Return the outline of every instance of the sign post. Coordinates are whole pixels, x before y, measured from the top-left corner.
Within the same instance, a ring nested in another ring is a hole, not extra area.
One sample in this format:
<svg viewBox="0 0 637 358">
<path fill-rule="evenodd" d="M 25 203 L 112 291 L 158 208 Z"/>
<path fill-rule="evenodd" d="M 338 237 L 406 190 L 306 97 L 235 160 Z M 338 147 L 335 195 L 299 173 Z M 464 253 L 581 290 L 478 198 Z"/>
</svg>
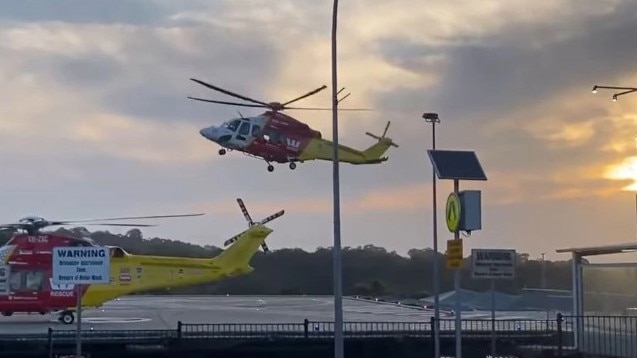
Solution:
<svg viewBox="0 0 637 358">
<path fill-rule="evenodd" d="M 513 279 L 515 276 L 515 262 L 516 254 L 515 250 L 505 249 L 472 249 L 472 278 L 477 279 L 490 279 L 491 283 L 491 319 L 492 323 L 491 334 L 491 353 L 492 357 L 496 357 L 495 320 L 496 303 L 495 300 L 495 279 Z"/>
<path fill-rule="evenodd" d="M 454 234 L 454 240 L 448 240 L 447 267 L 454 270 L 455 312 L 455 358 L 462 358 L 462 346 L 461 342 L 462 328 L 461 313 L 462 309 L 460 293 L 461 281 L 460 271 L 462 267 L 462 241 L 459 233 L 463 231 L 469 234 L 474 230 L 481 230 L 480 191 L 459 192 L 459 180 L 473 180 L 486 181 L 487 178 L 474 152 L 470 151 L 428 150 L 428 154 L 438 178 L 453 180 L 453 191 L 448 197 L 446 209 L 446 219 L 448 230 Z M 437 337 L 435 344 L 439 344 Z"/>
<path fill-rule="evenodd" d="M 109 249 L 104 247 L 90 247 L 57 247 L 53 249 L 52 268 L 52 280 L 53 284 L 72 284 L 76 286 L 77 313 L 76 344 L 76 357 L 81 357 L 81 321 L 82 299 L 83 292 L 82 286 L 88 284 L 108 284 L 110 281 L 110 260 Z"/>
</svg>

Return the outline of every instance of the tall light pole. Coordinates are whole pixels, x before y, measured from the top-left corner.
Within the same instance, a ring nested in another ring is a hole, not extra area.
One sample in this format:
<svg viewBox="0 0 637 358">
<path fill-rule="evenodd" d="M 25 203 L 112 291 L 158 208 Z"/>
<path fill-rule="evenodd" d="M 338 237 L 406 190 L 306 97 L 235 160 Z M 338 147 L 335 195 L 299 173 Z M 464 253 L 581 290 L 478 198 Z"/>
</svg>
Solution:
<svg viewBox="0 0 637 358">
<path fill-rule="evenodd" d="M 544 289 L 546 288 L 546 277 L 545 272 L 546 274 L 545 267 L 545 253 L 541 253 L 542 258 L 541 259 L 541 288 Z"/>
<path fill-rule="evenodd" d="M 432 171 L 433 201 L 432 207 L 433 211 L 433 249 L 434 253 L 433 266 L 433 284 L 434 306 L 434 340 L 435 354 L 434 358 L 440 358 L 439 331 L 439 268 L 438 245 L 437 214 L 437 199 L 436 176 L 435 171 Z M 437 113 L 425 113 L 421 116 L 425 119 L 425 122 L 432 124 L 432 149 L 436 151 L 436 144 L 435 125 L 441 122 Z"/>
<path fill-rule="evenodd" d="M 338 136 L 338 108 L 337 61 L 337 43 L 336 39 L 338 0 L 334 0 L 333 5 L 332 30 L 332 56 L 331 60 L 332 66 L 332 114 L 333 120 L 332 124 L 333 156 L 333 223 L 334 227 L 333 258 L 333 283 L 334 305 L 334 315 L 335 319 L 334 328 L 334 358 L 343 358 L 344 354 L 343 333 L 342 285 L 341 280 L 342 271 L 341 262 L 340 216 L 340 198 Z"/>
</svg>

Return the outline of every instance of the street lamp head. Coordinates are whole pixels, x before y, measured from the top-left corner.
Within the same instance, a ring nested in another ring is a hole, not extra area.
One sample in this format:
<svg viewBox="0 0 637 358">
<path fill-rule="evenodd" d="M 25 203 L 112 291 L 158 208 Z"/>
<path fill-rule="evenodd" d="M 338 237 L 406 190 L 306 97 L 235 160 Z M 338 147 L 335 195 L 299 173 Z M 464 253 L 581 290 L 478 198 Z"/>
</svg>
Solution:
<svg viewBox="0 0 637 358">
<path fill-rule="evenodd" d="M 592 93 L 597 93 L 598 89 L 605 89 L 624 90 L 621 92 L 615 93 L 612 98 L 612 99 L 615 103 L 617 101 L 619 96 L 625 95 L 630 93 L 637 92 L 637 88 L 635 87 L 626 87 L 612 86 L 608 86 L 595 85 L 592 89 Z"/>
<path fill-rule="evenodd" d="M 424 113 L 422 116 L 422 118 L 424 118 L 426 122 L 433 123 L 440 123 L 440 121 L 439 117 L 437 113 Z"/>
</svg>

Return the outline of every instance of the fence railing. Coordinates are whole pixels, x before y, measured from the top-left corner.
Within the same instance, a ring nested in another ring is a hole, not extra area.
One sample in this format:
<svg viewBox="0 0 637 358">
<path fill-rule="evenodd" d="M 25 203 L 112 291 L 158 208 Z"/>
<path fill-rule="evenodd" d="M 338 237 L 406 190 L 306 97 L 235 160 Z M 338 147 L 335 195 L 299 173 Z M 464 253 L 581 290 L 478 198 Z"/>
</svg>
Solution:
<svg viewBox="0 0 637 358">
<path fill-rule="evenodd" d="M 493 335 L 498 342 L 513 341 L 521 345 L 528 345 L 553 350 L 560 355 L 566 350 L 576 350 L 582 353 L 602 355 L 610 357 L 637 357 L 637 316 L 565 316 L 558 314 L 555 318 L 539 320 L 524 319 L 462 319 L 461 324 L 463 337 L 488 341 Z M 158 330 L 82 330 L 82 342 L 89 343 L 123 342 L 130 343 L 162 343 L 181 340 L 213 340 L 236 339 L 240 340 L 281 338 L 290 339 L 331 339 L 334 335 L 334 321 L 305 321 L 297 323 L 226 324 L 222 323 L 203 324 L 178 322 L 176 329 Z M 343 333 L 345 338 L 412 337 L 433 341 L 435 321 L 410 322 L 344 322 Z M 39 341 L 54 344 L 74 344 L 76 331 L 72 329 L 49 329 L 47 333 L 39 334 L 0 334 L 0 344 L 19 342 L 26 344 Z M 438 320 L 441 338 L 449 340 L 455 336 L 455 320 L 446 318 Z"/>
<path fill-rule="evenodd" d="M 573 332 L 571 344 L 576 347 L 578 352 L 591 355 L 597 355 L 607 357 L 616 357 L 620 358 L 637 357 L 637 317 L 620 315 L 610 316 L 564 316 L 563 326 L 569 326 Z"/>
<path fill-rule="evenodd" d="M 178 322 L 176 329 L 158 330 L 84 330 L 80 331 L 82 342 L 99 344 L 109 342 L 133 344 L 163 344 L 176 341 L 203 340 L 211 341 L 232 339 L 236 340 L 271 339 L 275 338 L 292 339 L 330 339 L 334 337 L 334 322 L 305 320 L 300 323 L 276 323 L 234 324 L 215 323 L 207 324 Z M 463 337 L 469 338 L 486 339 L 491 336 L 491 330 L 493 325 L 495 337 L 499 340 L 513 339 L 539 345 L 558 345 L 561 326 L 557 320 L 497 320 L 493 321 L 474 319 L 464 319 L 462 323 Z M 433 341 L 434 335 L 434 319 L 429 321 L 417 322 L 344 322 L 343 333 L 345 338 L 375 338 L 410 337 Z M 46 342 L 49 346 L 74 344 L 77 332 L 73 329 L 49 329 L 46 334 L 0 334 L 0 343 L 19 342 Z M 440 323 L 440 338 L 450 339 L 455 336 L 454 320 L 442 319 Z"/>
</svg>

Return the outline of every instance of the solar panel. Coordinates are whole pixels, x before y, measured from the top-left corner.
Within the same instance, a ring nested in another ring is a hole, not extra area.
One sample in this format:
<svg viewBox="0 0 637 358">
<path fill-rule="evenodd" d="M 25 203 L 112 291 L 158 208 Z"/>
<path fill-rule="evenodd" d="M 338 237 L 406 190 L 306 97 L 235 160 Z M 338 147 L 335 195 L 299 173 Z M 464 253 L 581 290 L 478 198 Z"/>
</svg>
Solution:
<svg viewBox="0 0 637 358">
<path fill-rule="evenodd" d="M 428 154 L 432 163 L 437 176 L 440 179 L 469 180 L 487 180 L 486 176 L 479 162 L 476 154 L 472 151 L 431 150 L 427 150 Z"/>
</svg>

